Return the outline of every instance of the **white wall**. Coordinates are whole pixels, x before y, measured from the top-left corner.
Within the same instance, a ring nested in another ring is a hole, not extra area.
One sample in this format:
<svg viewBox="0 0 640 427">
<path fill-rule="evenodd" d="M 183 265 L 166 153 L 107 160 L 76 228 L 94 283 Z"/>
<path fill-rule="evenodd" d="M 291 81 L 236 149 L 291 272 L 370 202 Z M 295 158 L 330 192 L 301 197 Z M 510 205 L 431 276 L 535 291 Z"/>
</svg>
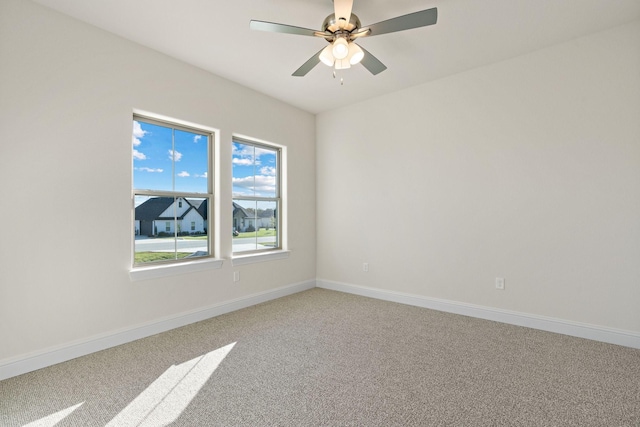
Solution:
<svg viewBox="0 0 640 427">
<path fill-rule="evenodd" d="M 1 191 L 0 231 L 0 364 L 62 346 L 149 323 L 286 286 L 315 280 L 315 116 L 27 1 L 3 0 L 0 4 L 0 172 Z M 131 136 L 133 108 L 220 129 L 218 200 L 223 215 L 216 226 L 221 256 L 227 259 L 231 253 L 231 137 L 233 132 L 286 146 L 288 155 L 288 229 L 290 258 L 233 268 L 228 258 L 220 269 L 136 282 L 130 280 L 132 217 L 131 184 Z M 232 270 L 241 270 L 240 281 L 234 284 Z"/>
<path fill-rule="evenodd" d="M 358 286 L 635 332 L 640 332 L 640 48 L 640 21 L 506 61 L 319 115 L 317 121 L 317 156 L 318 280 Z M 506 277 L 506 290 L 495 290 L 494 278 Z M 369 262 L 369 272 L 363 272 L 362 263 Z"/>
</svg>

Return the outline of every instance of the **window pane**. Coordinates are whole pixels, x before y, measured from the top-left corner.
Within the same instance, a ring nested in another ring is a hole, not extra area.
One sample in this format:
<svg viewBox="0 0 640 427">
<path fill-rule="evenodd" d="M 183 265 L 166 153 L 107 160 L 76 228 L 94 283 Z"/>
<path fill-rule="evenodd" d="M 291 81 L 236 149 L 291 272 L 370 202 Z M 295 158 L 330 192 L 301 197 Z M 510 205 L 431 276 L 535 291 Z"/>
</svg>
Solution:
<svg viewBox="0 0 640 427">
<path fill-rule="evenodd" d="M 175 180 L 175 190 L 178 191 L 196 193 L 207 193 L 208 187 L 207 183 L 208 159 L 208 137 L 205 135 L 179 130 L 175 130 L 174 149 L 171 153 L 174 160 Z"/>
<path fill-rule="evenodd" d="M 248 197 L 278 197 L 277 184 L 277 150 L 270 149 L 237 142 L 233 142 L 233 195 L 237 197 L 243 196 Z"/>
<path fill-rule="evenodd" d="M 134 165 L 133 176 L 133 188 L 138 189 L 169 191 L 173 190 L 172 173 L 173 168 L 171 155 L 173 148 L 173 140 L 172 129 L 167 127 L 148 123 L 138 120 L 133 120 L 133 161 Z"/>
<path fill-rule="evenodd" d="M 272 249 L 278 247 L 277 218 L 277 201 L 251 201 L 234 199 L 233 204 L 233 252 L 239 252 Z"/>
<path fill-rule="evenodd" d="M 176 259 L 175 240 L 175 236 L 173 230 L 175 230 L 175 216 L 173 212 L 173 206 L 176 200 L 171 197 L 152 197 L 135 195 L 135 250 L 134 263 L 142 263 Z"/>
</svg>

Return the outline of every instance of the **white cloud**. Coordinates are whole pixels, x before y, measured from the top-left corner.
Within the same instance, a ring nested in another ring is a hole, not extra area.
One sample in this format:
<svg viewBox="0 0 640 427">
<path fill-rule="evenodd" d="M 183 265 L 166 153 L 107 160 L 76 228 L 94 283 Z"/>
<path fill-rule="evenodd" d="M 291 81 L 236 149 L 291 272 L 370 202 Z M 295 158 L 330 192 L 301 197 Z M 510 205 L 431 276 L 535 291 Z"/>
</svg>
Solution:
<svg viewBox="0 0 640 427">
<path fill-rule="evenodd" d="M 194 138 L 194 143 L 198 143 L 199 141 L 202 137 L 202 135 L 195 135 Z"/>
<path fill-rule="evenodd" d="M 242 178 L 233 178 L 233 186 L 250 189 L 257 192 L 269 192 L 273 193 L 276 189 L 276 181 L 275 176 L 256 175 Z"/>
<path fill-rule="evenodd" d="M 248 166 L 253 164 L 253 160 L 249 158 L 233 158 L 232 161 L 233 164 L 243 166 Z"/>
<path fill-rule="evenodd" d="M 133 158 L 137 160 L 144 160 L 146 159 L 146 155 L 143 153 L 135 149 L 133 149 Z"/>
<path fill-rule="evenodd" d="M 248 145 L 241 145 L 234 143 L 232 148 L 233 162 L 234 164 L 246 166 L 247 165 L 261 165 L 260 155 L 273 155 L 274 151 Z"/>
<path fill-rule="evenodd" d="M 138 146 L 142 143 L 141 142 L 140 138 L 143 138 L 147 132 L 142 129 L 140 123 L 136 121 L 133 121 L 133 129 L 132 142 L 134 147 Z"/>
<path fill-rule="evenodd" d="M 208 172 L 204 172 L 203 174 L 196 174 L 195 177 L 198 178 L 207 178 L 208 176 Z"/>
<path fill-rule="evenodd" d="M 271 176 L 275 176 L 276 175 L 276 171 L 275 167 L 267 166 L 264 167 L 260 169 L 260 173 L 263 175 Z"/>
<path fill-rule="evenodd" d="M 140 138 L 144 137 L 147 132 L 142 129 L 140 123 L 137 121 L 133 121 L 133 136 Z"/>
<path fill-rule="evenodd" d="M 182 153 L 172 150 L 168 150 L 169 158 L 170 159 L 175 161 L 176 162 L 180 161 L 181 157 L 182 157 Z"/>
<path fill-rule="evenodd" d="M 146 167 L 141 167 L 139 168 L 135 168 L 136 170 L 141 171 L 152 173 L 162 173 L 163 171 L 163 169 L 159 168 L 155 169 Z"/>
<path fill-rule="evenodd" d="M 187 171 L 183 171 L 177 174 L 178 177 L 189 177 L 190 175 Z"/>
</svg>

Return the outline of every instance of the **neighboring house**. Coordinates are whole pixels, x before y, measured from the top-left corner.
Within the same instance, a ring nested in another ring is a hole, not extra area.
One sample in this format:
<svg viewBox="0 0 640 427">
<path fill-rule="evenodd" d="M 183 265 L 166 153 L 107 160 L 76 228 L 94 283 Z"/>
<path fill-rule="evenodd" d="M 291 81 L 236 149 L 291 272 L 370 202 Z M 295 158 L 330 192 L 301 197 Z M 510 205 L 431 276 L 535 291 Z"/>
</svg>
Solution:
<svg viewBox="0 0 640 427">
<path fill-rule="evenodd" d="M 276 228 L 277 224 L 275 216 L 275 211 L 271 209 L 262 210 L 258 210 L 257 215 L 251 210 L 246 209 L 234 202 L 233 205 L 233 225 L 234 229 L 240 232 L 253 231 L 262 228 L 269 229 Z"/>
<path fill-rule="evenodd" d="M 206 229 L 206 216 L 201 215 L 201 208 L 206 213 L 207 206 L 206 202 L 201 201 L 195 202 L 180 197 L 176 199 L 170 197 L 155 197 L 149 199 L 135 208 L 135 231 L 136 235 L 154 236 L 162 233 L 175 234 L 177 226 L 177 233 L 188 233 L 193 234 L 204 233 Z M 194 203 L 198 205 L 194 207 Z"/>
<path fill-rule="evenodd" d="M 208 199 L 187 199 L 191 205 L 195 207 L 198 212 L 204 220 L 204 230 L 206 231 L 208 227 Z"/>
<path fill-rule="evenodd" d="M 174 234 L 176 225 L 179 233 L 186 233 L 195 234 L 207 232 L 207 221 L 208 201 L 204 199 L 192 199 L 165 197 L 152 197 L 135 208 L 135 235 L 156 236 L 160 233 Z M 233 207 L 233 226 L 237 231 L 242 232 L 264 228 L 269 229 L 275 227 L 276 222 L 273 210 L 260 211 L 257 217 L 251 212 L 234 202 Z M 174 223 L 174 213 L 178 221 Z"/>
<path fill-rule="evenodd" d="M 241 232 L 247 231 L 250 225 L 255 227 L 255 220 L 252 214 L 247 211 L 241 206 L 234 202 L 233 203 L 233 228 L 238 231 Z"/>
<path fill-rule="evenodd" d="M 272 229 L 276 227 L 276 221 L 275 214 L 274 210 L 270 209 L 258 211 L 258 215 L 257 222 L 258 226 L 257 229 L 262 228 L 268 229 Z"/>
</svg>

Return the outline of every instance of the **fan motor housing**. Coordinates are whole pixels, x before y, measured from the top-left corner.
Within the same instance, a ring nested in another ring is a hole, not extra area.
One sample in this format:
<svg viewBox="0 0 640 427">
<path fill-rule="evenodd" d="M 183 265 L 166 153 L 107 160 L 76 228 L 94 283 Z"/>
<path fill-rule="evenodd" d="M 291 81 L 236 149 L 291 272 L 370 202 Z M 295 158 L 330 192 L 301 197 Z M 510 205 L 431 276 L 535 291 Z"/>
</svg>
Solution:
<svg viewBox="0 0 640 427">
<path fill-rule="evenodd" d="M 341 29 L 335 16 L 335 14 L 332 14 L 326 17 L 321 27 L 323 31 L 328 32 L 340 34 L 342 32 L 346 33 L 350 33 L 360 28 L 361 27 L 361 23 L 359 19 L 356 15 L 352 13 L 350 17 L 350 21 L 345 27 Z"/>
</svg>

